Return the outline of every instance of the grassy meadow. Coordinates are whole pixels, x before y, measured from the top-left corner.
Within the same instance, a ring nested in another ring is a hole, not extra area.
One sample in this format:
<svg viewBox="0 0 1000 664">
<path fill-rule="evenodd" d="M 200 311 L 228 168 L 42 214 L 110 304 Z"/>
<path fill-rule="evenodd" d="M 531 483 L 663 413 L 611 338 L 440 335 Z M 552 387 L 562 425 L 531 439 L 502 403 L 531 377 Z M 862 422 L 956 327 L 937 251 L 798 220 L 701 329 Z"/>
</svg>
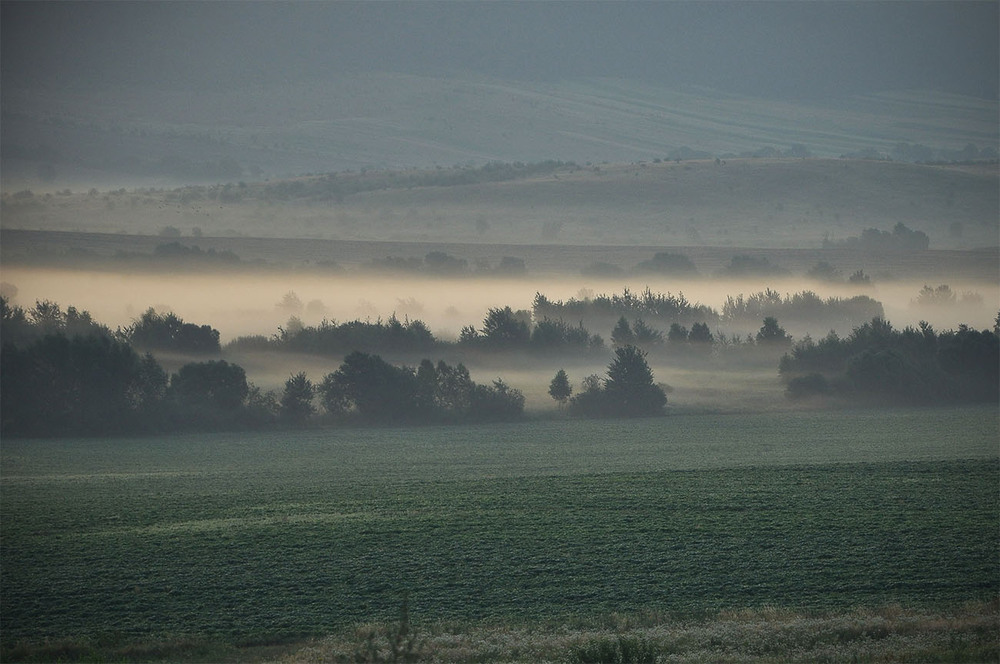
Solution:
<svg viewBox="0 0 1000 664">
<path fill-rule="evenodd" d="M 323 429 L 294 432 L 81 440 L 5 440 L 1 453 L 0 514 L 3 524 L 0 578 L 4 659 L 206 659 L 233 658 L 230 648 L 256 648 L 256 658 L 278 657 L 267 644 L 283 644 L 288 661 L 328 661 L 351 654 L 349 643 L 363 644 L 363 625 L 393 624 L 403 596 L 409 597 L 410 620 L 442 661 L 589 661 L 586 648 L 622 648 L 616 638 L 626 633 L 660 654 L 702 652 L 702 661 L 740 661 L 741 630 L 768 622 L 778 644 L 746 653 L 795 661 L 795 652 L 837 652 L 829 634 L 862 625 L 860 639 L 894 638 L 919 652 L 996 654 L 997 536 L 1000 525 L 996 408 L 973 407 L 942 410 L 838 411 L 760 415 L 688 415 L 633 421 L 539 421 L 488 427 Z M 124 648 L 133 643 L 173 644 L 160 650 Z"/>
</svg>

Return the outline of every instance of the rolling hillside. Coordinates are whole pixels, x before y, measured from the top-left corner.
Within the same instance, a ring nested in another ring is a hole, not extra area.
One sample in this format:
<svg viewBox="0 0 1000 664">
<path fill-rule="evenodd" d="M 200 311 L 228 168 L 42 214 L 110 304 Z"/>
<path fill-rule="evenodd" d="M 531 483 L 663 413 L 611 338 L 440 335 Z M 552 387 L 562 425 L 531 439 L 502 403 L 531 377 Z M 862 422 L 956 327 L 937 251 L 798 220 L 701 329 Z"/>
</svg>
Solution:
<svg viewBox="0 0 1000 664">
<path fill-rule="evenodd" d="M 836 99 L 810 104 L 766 100 L 700 89 L 668 89 L 622 79 L 584 78 L 555 83 L 526 82 L 482 77 L 433 77 L 389 73 L 360 76 L 340 75 L 325 81 L 222 87 L 197 92 L 172 90 L 169 86 L 125 87 L 83 92 L 67 87 L 43 89 L 4 89 L 2 112 L 4 190 L 140 186 L 173 186 L 184 183 L 249 181 L 319 172 L 481 164 L 492 160 L 511 161 L 571 160 L 581 164 L 699 157 L 790 154 L 835 157 L 847 154 L 890 157 L 905 161 L 995 159 L 998 145 L 997 102 L 940 93 L 911 91 Z"/>
<path fill-rule="evenodd" d="M 930 249 L 969 249 L 998 246 L 998 183 L 996 163 L 976 166 L 939 166 L 845 159 L 742 159 L 670 161 L 582 166 L 556 163 L 507 168 L 509 177 L 497 177 L 488 169 L 470 167 L 413 171 L 367 171 L 235 185 L 189 187 L 170 190 L 142 189 L 45 194 L 22 192 L 3 195 L 3 228 L 185 237 L 267 237 L 335 240 L 446 243 L 818 248 L 824 239 L 843 240 L 871 227 L 887 231 L 899 223 L 930 236 Z"/>
</svg>

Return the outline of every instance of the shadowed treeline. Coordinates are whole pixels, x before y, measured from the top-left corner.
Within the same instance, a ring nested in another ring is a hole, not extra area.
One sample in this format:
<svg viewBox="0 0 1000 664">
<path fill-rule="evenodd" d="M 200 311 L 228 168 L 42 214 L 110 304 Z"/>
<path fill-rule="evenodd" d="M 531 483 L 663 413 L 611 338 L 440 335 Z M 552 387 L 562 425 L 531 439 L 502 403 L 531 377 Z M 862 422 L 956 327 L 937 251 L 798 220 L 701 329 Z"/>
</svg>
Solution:
<svg viewBox="0 0 1000 664">
<path fill-rule="evenodd" d="M 503 357 L 533 349 L 549 355 L 606 357 L 605 342 L 597 335 L 544 318 L 529 329 L 530 314 L 506 307 L 491 309 L 480 330 L 469 326 L 457 342 L 439 342 L 421 322 L 351 323 L 281 331 L 281 336 L 229 344 L 226 351 L 270 349 L 334 353 L 344 357 L 343 364 L 315 385 L 303 371 L 289 377 L 280 393 L 262 390 L 248 380 L 244 368 L 220 358 L 219 331 L 149 310 L 128 327 L 113 332 L 86 313 L 44 301 L 27 311 L 2 299 L 2 433 L 39 436 L 299 426 L 312 422 L 479 422 L 521 418 L 525 396 L 500 378 L 485 386 L 473 382 L 465 365 L 422 359 L 417 368 L 392 365 L 374 351 L 417 354 L 447 350 Z M 660 415 L 667 399 L 646 361 L 647 349 L 661 347 L 690 358 L 705 358 L 719 347 L 729 348 L 725 361 L 736 360 L 733 350 L 746 349 L 773 362 L 784 352 L 779 365 L 791 398 L 883 399 L 916 404 L 997 400 L 1000 314 L 993 330 L 976 331 L 965 326 L 939 333 L 926 323 L 899 331 L 877 316 L 842 340 L 833 332 L 818 343 L 807 336 L 796 343 L 773 316 L 766 317 L 756 335 L 742 339 L 716 337 L 704 322 L 688 328 L 674 322 L 666 335 L 638 320 L 634 326 L 622 315 L 611 334 L 613 354 L 606 376 L 588 375 L 576 396 L 562 369 L 549 387 L 549 394 L 572 414 L 590 417 Z M 196 357 L 169 375 L 152 353 Z M 323 405 L 324 416 L 317 418 L 316 399 Z"/>
</svg>

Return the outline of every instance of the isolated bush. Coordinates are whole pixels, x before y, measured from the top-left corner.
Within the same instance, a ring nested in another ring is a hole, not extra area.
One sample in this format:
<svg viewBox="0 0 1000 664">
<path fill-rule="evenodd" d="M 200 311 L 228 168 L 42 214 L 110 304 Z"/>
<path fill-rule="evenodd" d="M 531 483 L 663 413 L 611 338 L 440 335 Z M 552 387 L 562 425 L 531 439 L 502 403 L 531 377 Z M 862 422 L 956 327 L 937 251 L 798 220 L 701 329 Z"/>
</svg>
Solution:
<svg viewBox="0 0 1000 664">
<path fill-rule="evenodd" d="M 786 393 L 789 398 L 796 400 L 829 393 L 830 389 L 829 383 L 823 375 L 818 373 L 813 373 L 803 376 L 798 376 L 793 378 L 789 381 L 786 389 Z"/>
<path fill-rule="evenodd" d="M 548 392 L 551 397 L 558 402 L 560 406 L 564 405 L 572 394 L 572 386 L 570 385 L 568 377 L 564 369 L 559 369 L 550 383 Z"/>
</svg>

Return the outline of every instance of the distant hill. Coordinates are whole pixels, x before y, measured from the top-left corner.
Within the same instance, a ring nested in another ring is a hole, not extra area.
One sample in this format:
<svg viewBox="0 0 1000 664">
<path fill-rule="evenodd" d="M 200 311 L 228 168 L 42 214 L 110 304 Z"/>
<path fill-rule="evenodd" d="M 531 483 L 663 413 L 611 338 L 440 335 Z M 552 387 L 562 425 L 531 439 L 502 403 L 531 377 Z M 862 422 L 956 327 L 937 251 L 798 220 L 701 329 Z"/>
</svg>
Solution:
<svg viewBox="0 0 1000 664">
<path fill-rule="evenodd" d="M 3 228 L 161 235 L 169 239 L 204 237 L 263 237 L 441 243 L 819 248 L 825 239 L 837 243 L 871 228 L 889 232 L 898 223 L 929 236 L 931 250 L 997 247 L 1000 188 L 996 163 L 973 165 L 928 165 L 852 159 L 784 158 L 738 158 L 667 161 L 658 158 L 640 163 L 588 165 L 550 162 L 394 171 L 367 170 L 258 182 L 176 188 L 3 193 Z"/>
<path fill-rule="evenodd" d="M 445 78 L 400 74 L 341 75 L 324 81 L 234 86 L 199 92 L 171 90 L 168 86 L 128 87 L 84 93 L 69 86 L 30 90 L 5 87 L 0 128 L 3 188 L 9 192 L 21 189 L 108 188 L 250 181 L 343 170 L 447 167 L 501 161 L 535 162 L 552 159 L 588 164 L 682 159 L 793 156 L 890 158 L 899 161 L 970 161 L 996 159 L 998 141 L 997 102 L 919 90 L 830 100 L 808 104 L 765 100 L 702 89 L 669 89 L 622 79 L 585 78 L 556 83 L 528 82 L 466 76 Z"/>
</svg>

